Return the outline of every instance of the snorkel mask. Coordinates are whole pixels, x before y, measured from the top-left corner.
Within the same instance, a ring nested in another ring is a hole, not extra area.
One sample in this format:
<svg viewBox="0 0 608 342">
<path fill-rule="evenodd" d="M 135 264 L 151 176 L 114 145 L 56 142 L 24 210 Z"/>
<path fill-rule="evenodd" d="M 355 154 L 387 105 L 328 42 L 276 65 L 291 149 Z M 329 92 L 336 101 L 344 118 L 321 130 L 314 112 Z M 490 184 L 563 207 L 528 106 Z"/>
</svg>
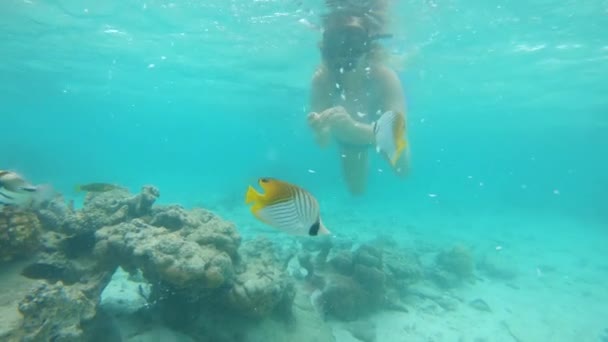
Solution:
<svg viewBox="0 0 608 342">
<path fill-rule="evenodd" d="M 324 31 L 321 51 L 324 59 L 331 67 L 345 71 L 350 71 L 355 69 L 360 59 L 365 55 L 371 51 L 373 41 L 377 39 L 390 37 L 392 35 L 370 35 L 364 27 L 354 24 L 330 28 Z"/>
</svg>

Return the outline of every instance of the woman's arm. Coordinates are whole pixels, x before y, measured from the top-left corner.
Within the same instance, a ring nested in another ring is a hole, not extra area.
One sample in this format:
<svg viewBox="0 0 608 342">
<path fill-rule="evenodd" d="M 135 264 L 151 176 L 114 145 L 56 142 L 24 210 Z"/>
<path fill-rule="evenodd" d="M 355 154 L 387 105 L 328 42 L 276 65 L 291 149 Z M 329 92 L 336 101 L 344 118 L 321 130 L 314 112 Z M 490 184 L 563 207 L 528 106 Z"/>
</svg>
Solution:
<svg viewBox="0 0 608 342">
<path fill-rule="evenodd" d="M 310 105 L 310 112 L 308 115 L 308 124 L 313 130 L 316 142 L 322 147 L 324 147 L 328 145 L 330 141 L 330 128 L 327 121 L 327 117 L 325 110 L 331 107 L 331 95 L 327 86 L 326 74 L 322 68 L 319 68 L 315 73 L 311 82 Z M 320 115 L 323 111 L 324 115 Z"/>
<path fill-rule="evenodd" d="M 378 73 L 372 80 L 374 82 L 373 86 L 376 90 L 377 101 L 379 110 L 383 112 L 389 111 L 400 112 L 405 116 L 405 98 L 400 80 L 394 71 L 385 67 L 380 67 L 377 69 Z M 336 139 L 344 143 L 355 145 L 362 145 L 375 144 L 375 133 L 372 125 L 359 122 L 353 119 L 344 109 L 338 108 L 338 112 L 331 116 L 329 120 L 332 128 L 332 132 Z"/>
</svg>

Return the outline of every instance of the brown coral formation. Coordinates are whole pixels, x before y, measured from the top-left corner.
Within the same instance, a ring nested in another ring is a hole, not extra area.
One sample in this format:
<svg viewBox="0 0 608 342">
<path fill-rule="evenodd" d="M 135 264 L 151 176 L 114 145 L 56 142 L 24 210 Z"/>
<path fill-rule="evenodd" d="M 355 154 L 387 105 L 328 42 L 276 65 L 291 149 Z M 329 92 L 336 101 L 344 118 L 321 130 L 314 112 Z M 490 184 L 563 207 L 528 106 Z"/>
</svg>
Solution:
<svg viewBox="0 0 608 342">
<path fill-rule="evenodd" d="M 0 215 L 0 227 L 14 227 L 0 231 L 29 250 L 37 246 L 38 252 L 21 273 L 30 278 L 45 280 L 46 284 L 33 290 L 19 305 L 23 320 L 21 327 L 11 335 L 24 340 L 87 340 L 105 318 L 103 311 L 98 310 L 100 295 L 119 266 L 133 274 L 140 271 L 151 289 L 145 296 L 146 308 L 164 324 L 202 341 L 229 341 L 243 339 L 251 332 L 262 334 L 266 327 L 286 327 L 280 336 L 289 336 L 289 325 L 304 317 L 316 322 L 327 317 L 347 321 L 354 321 L 379 309 L 406 310 L 402 302 L 411 285 L 424 277 L 418 257 L 403 250 L 387 236 L 358 246 L 350 239 L 339 238 L 299 239 L 283 236 L 277 237 L 291 243 L 279 243 L 266 239 L 255 239 L 243 242 L 234 224 L 205 209 L 187 210 L 178 205 L 155 206 L 154 202 L 160 194 L 156 188 L 146 185 L 139 194 L 131 194 L 122 189 L 98 194 L 88 194 L 83 209 L 75 210 L 61 200 L 55 200 L 33 213 Z M 472 274 L 472 260 L 466 250 L 455 248 L 436 257 L 436 269 L 444 273 L 462 277 Z M 228 331 L 218 326 L 241 328 Z"/>
<path fill-rule="evenodd" d="M 10 207 L 0 207 L 0 262 L 10 261 L 22 257 L 32 255 L 37 248 L 39 244 L 38 240 L 41 229 L 40 223 L 36 215 L 32 212 Z"/>
<path fill-rule="evenodd" d="M 58 198 L 34 213 L 13 214 L 0 216 L 0 224 L 7 228 L 2 230 L 15 246 L 39 246 L 39 252 L 23 270 L 22 274 L 30 278 L 46 280 L 46 284 L 33 290 L 18 306 L 23 316 L 22 327 L 10 335 L 23 340 L 87 340 L 98 321 L 103 320 L 104 314 L 98 310 L 100 295 L 118 266 L 131 271 L 141 270 L 145 278 L 152 286 L 149 309 L 157 311 L 171 326 L 182 324 L 182 328 L 196 336 L 201 333 L 184 325 L 212 312 L 223 321 L 261 319 L 270 315 L 288 316 L 291 311 L 295 290 L 271 242 L 254 240 L 241 247 L 241 237 L 233 224 L 204 209 L 186 210 L 178 205 L 152 206 L 159 194 L 155 187 L 145 186 L 139 194 L 133 195 L 121 189 L 104 193 L 88 194 L 82 210 L 75 210 Z M 223 339 L 213 331 L 218 326 L 208 326 L 205 334 Z"/>
<path fill-rule="evenodd" d="M 274 246 L 270 240 L 256 239 L 245 244 L 241 251 L 242 260 L 233 285 L 227 295 L 227 300 L 231 307 L 239 312 L 248 316 L 257 318 L 266 316 L 274 312 L 289 316 L 295 293 L 293 282 L 279 266 L 279 262 L 274 251 Z"/>
<path fill-rule="evenodd" d="M 25 318 L 21 332 L 23 340 L 40 341 L 83 341 L 85 336 L 81 323 L 93 320 L 96 314 L 96 303 L 89 298 L 76 286 L 64 286 L 60 283 L 52 285 L 43 284 L 35 289 L 23 299 L 19 306 L 19 310 Z"/>
<path fill-rule="evenodd" d="M 122 266 L 126 269 L 140 268 L 144 272 L 144 276 L 152 283 L 161 281 L 178 289 L 187 289 L 191 291 L 204 291 L 211 288 L 218 288 L 233 278 L 233 259 L 241 239 L 233 225 L 203 210 L 195 211 L 193 215 L 182 209 L 171 207 L 168 211 L 179 212 L 183 220 L 180 224 L 181 229 L 173 230 L 148 224 L 144 219 L 135 219 L 131 221 L 101 228 L 96 233 L 95 255 L 112 264 Z M 159 222 L 163 221 L 153 216 L 150 222 Z"/>
<path fill-rule="evenodd" d="M 403 251 L 394 243 L 387 244 L 383 241 L 374 241 L 352 248 L 348 241 L 335 240 L 328 248 L 327 241 L 321 241 L 307 244 L 309 258 L 303 258 L 301 253 L 299 263 L 308 270 L 314 253 L 314 275 L 306 279 L 320 290 L 319 304 L 323 314 L 336 319 L 347 321 L 353 321 L 381 309 L 406 310 L 400 300 L 400 295 L 405 292 L 408 286 L 421 278 L 422 274 L 418 260 L 413 256 L 409 255 Z"/>
</svg>

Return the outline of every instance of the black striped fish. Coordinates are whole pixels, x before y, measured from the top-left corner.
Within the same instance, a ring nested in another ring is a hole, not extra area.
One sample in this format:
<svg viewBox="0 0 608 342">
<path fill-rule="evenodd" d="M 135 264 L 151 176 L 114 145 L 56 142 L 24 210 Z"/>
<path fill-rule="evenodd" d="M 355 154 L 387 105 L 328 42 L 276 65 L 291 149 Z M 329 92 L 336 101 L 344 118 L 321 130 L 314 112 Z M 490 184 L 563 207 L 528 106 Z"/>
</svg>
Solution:
<svg viewBox="0 0 608 342">
<path fill-rule="evenodd" d="M 12 171 L 0 170 L 0 207 L 3 206 L 30 207 L 35 206 L 51 199 L 57 195 L 50 185 L 33 185 L 27 181 L 20 175 Z"/>
<path fill-rule="evenodd" d="M 16 173 L 11 171 L 0 170 L 0 187 L 12 192 L 34 192 L 38 189 L 29 183 L 22 177 Z"/>
<path fill-rule="evenodd" d="M 383 152 L 389 160 L 392 166 L 395 166 L 402 154 L 403 150 L 407 147 L 407 143 L 405 139 L 405 118 L 402 113 L 387 111 L 378 119 L 374 125 L 374 131 L 376 142 L 376 147 L 378 152 Z"/>
<path fill-rule="evenodd" d="M 245 201 L 246 204 L 254 203 L 251 207 L 252 214 L 263 222 L 285 232 L 297 235 L 308 235 L 313 236 L 331 234 L 323 224 L 320 217 L 320 210 L 317 200 L 307 191 L 299 187 L 286 182 L 271 178 L 261 178 L 258 182 L 264 191 L 264 194 L 260 194 L 250 185 L 247 191 Z"/>
</svg>

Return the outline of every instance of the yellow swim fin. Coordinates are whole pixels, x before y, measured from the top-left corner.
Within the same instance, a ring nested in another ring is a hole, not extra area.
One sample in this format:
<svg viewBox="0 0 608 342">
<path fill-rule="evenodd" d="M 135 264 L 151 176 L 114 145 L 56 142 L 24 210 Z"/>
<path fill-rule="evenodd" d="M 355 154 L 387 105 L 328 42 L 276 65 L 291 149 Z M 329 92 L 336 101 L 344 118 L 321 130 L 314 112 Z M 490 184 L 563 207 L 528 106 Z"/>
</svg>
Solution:
<svg viewBox="0 0 608 342">
<path fill-rule="evenodd" d="M 407 142 L 403 136 L 399 136 L 401 137 L 397 137 L 395 154 L 390 158 L 390 162 L 393 167 L 396 166 L 396 165 L 402 154 L 402 153 L 407 146 Z"/>
</svg>

